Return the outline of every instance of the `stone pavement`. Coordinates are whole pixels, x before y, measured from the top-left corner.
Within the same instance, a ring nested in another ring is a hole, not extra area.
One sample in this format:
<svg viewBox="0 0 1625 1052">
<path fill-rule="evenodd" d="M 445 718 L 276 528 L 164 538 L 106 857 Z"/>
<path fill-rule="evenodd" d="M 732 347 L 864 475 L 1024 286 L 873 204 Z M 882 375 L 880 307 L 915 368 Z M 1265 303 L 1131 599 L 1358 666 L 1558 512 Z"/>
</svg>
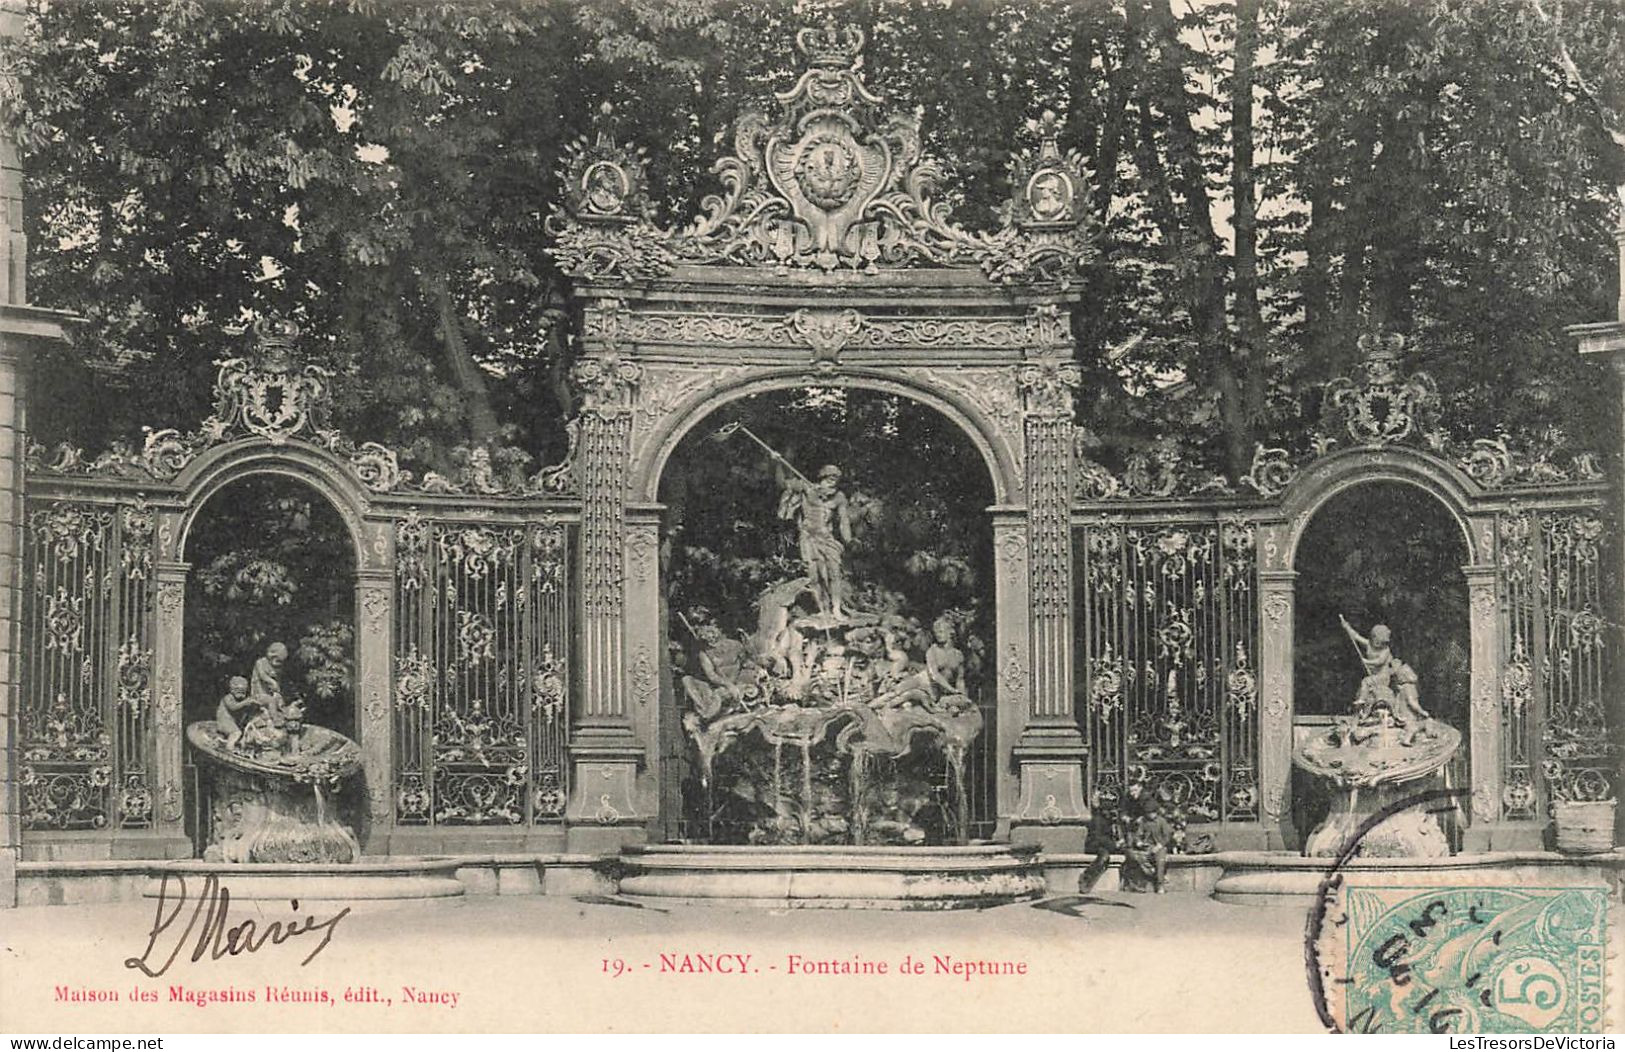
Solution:
<svg viewBox="0 0 1625 1052">
<path fill-rule="evenodd" d="M 333 925 L 331 942 L 306 966 L 299 965 L 327 928 L 237 956 L 190 961 L 195 932 L 165 975 L 148 979 L 122 962 L 146 951 L 154 903 L 25 908 L 0 914 L 0 1029 L 10 1032 L 348 1030 L 542 1031 L 843 1030 L 1318 1031 L 1303 965 L 1303 911 L 1226 906 L 1196 895 L 1107 895 L 1081 900 L 1075 896 L 973 912 L 927 913 L 735 910 L 699 907 L 639 908 L 608 899 L 487 897 L 359 911 Z M 174 948 L 193 909 L 188 906 L 145 958 L 155 971 Z M 288 920 L 294 915 L 233 903 L 230 922 Z M 885 962 L 889 974 L 805 974 L 822 960 L 868 969 Z M 118 994 L 117 1003 L 72 1000 L 87 990 Z M 925 974 L 897 974 L 909 956 L 924 965 Z M 333 910 L 302 910 L 322 923 Z M 137 990 L 157 999 L 132 1004 Z"/>
</svg>

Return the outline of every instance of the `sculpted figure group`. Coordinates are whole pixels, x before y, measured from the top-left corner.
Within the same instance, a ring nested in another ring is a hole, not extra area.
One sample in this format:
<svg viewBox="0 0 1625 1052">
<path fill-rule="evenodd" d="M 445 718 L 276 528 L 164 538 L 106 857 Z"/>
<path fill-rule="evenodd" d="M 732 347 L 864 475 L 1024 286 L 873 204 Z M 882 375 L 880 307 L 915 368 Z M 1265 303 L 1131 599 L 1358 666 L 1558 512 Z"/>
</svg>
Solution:
<svg viewBox="0 0 1625 1052">
<path fill-rule="evenodd" d="M 803 576 L 769 586 L 757 600 L 757 631 L 741 640 L 730 638 L 714 623 L 685 624 L 699 646 L 692 671 L 680 679 L 693 711 L 706 722 L 726 708 L 750 709 L 771 704 L 864 704 L 878 710 L 912 707 L 967 709 L 964 655 L 956 644 L 954 624 L 945 617 L 934 622 L 922 660 L 909 655 L 909 641 L 919 630 L 905 617 L 850 610 L 844 550 L 853 539 L 852 500 L 839 489 L 844 472 L 833 463 L 819 468 L 813 481 L 746 427 L 735 422 L 717 432 L 720 439 L 740 433 L 764 450 L 774 463 L 780 487 L 777 518 L 795 525 Z M 809 613 L 801 603 L 809 598 L 814 611 Z"/>
<path fill-rule="evenodd" d="M 730 635 L 709 612 L 694 608 L 678 614 L 688 638 L 670 641 L 683 667 L 676 677 L 687 703 L 682 723 L 695 748 L 699 781 L 706 791 L 702 821 L 709 830 L 733 803 L 751 801 L 720 821 L 740 843 L 921 843 L 931 836 L 962 843 L 969 834 L 965 774 L 971 745 L 983 728 L 982 713 L 968 695 L 966 658 L 953 616 L 938 616 L 927 628 L 895 603 L 857 598 L 846 557 L 866 505 L 842 491 L 842 468 L 828 463 L 808 477 L 743 424 L 732 423 L 718 431 L 717 437 L 743 436 L 767 452 L 779 487 L 771 513 L 777 521 L 793 526 L 800 573 L 765 586 L 755 597 L 754 629 Z M 946 773 L 945 797 L 935 799 L 915 772 L 896 762 L 912 755 Z M 718 769 L 718 759 L 736 747 L 735 762 Z"/>
<path fill-rule="evenodd" d="M 288 758 L 297 752 L 304 725 L 305 707 L 302 699 L 284 700 L 279 679 L 288 655 L 286 644 L 274 641 L 255 662 L 249 677 L 235 676 L 229 680 L 227 693 L 221 698 L 216 711 L 216 725 L 228 749 L 257 759 L 274 761 Z"/>
<path fill-rule="evenodd" d="M 916 631 L 904 617 L 888 615 L 844 633 L 813 633 L 798 631 L 788 640 L 789 653 L 779 648 L 754 651 L 743 641 L 727 637 L 718 625 L 707 620 L 691 628 L 698 645 L 691 673 L 681 676 L 682 687 L 694 713 L 707 722 L 726 709 L 752 710 L 765 705 L 862 704 L 876 710 L 916 707 L 952 711 L 971 705 L 966 695 L 965 656 L 956 643 L 953 622 L 941 617 L 932 626 L 932 641 L 924 650 L 923 661 L 910 656 L 906 640 Z"/>
<path fill-rule="evenodd" d="M 1413 744 L 1418 736 L 1427 732 L 1431 718 L 1419 701 L 1418 677 L 1414 669 L 1392 653 L 1390 628 L 1379 623 L 1372 628 L 1369 639 L 1360 633 L 1340 614 L 1339 622 L 1355 647 L 1365 671 L 1355 697 L 1353 719 L 1345 732 L 1355 745 L 1374 734 L 1373 725 L 1387 721 L 1400 730 L 1399 744 L 1406 746 Z"/>
</svg>

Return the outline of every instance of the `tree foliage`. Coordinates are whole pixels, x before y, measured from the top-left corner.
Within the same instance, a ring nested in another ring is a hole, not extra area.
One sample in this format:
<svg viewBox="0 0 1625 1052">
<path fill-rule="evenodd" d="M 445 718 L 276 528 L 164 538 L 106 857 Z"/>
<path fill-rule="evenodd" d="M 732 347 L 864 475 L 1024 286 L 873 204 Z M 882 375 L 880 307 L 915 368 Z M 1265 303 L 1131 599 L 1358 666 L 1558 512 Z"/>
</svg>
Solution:
<svg viewBox="0 0 1625 1052">
<path fill-rule="evenodd" d="M 340 373 L 340 423 L 438 465 L 462 442 L 513 445 L 540 459 L 558 453 L 569 404 L 567 289 L 547 259 L 541 221 L 558 193 L 558 157 L 602 100 L 616 102 L 622 135 L 646 147 L 668 222 L 692 215 L 732 117 L 793 77 L 792 32 L 827 6 L 758 0 L 469 0 L 458 2 L 108 0 L 37 5 L 0 88 L 28 166 L 35 300 L 87 316 L 78 345 L 40 370 L 38 429 L 94 446 L 149 426 L 190 426 L 204 413 L 213 367 L 246 317 L 276 311 L 304 325 L 307 351 Z M 866 74 L 898 107 L 922 109 L 931 150 L 951 163 L 959 219 L 983 225 L 1003 193 L 1003 164 L 1025 120 L 1050 107 L 1066 113 L 1066 141 L 1093 164 L 1108 261 L 1075 325 L 1088 380 L 1079 415 L 1110 451 L 1174 438 L 1219 469 L 1241 474 L 1255 441 L 1299 434 L 1316 412 L 1317 386 L 1352 366 L 1355 336 L 1373 326 L 1410 333 L 1415 360 L 1445 387 L 1452 426 L 1479 433 L 1554 424 L 1587 434 L 1608 417 L 1594 366 L 1575 360 L 1561 326 L 1612 314 L 1611 185 L 1625 181 L 1617 130 L 1625 75 L 1625 8 L 1608 0 L 853 0 L 837 13 L 867 30 Z"/>
</svg>

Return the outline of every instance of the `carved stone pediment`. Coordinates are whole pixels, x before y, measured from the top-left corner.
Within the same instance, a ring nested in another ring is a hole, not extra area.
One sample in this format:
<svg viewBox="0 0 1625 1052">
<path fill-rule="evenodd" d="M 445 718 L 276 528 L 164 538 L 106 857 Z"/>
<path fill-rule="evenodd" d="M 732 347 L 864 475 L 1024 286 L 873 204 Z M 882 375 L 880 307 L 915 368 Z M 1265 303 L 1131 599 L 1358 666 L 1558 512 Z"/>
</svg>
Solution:
<svg viewBox="0 0 1625 1052">
<path fill-rule="evenodd" d="M 880 115 L 881 98 L 868 90 L 860 75 L 863 33 L 829 24 L 818 30 L 803 29 L 796 44 L 811 64 L 791 90 L 777 96 L 778 117 L 757 110 L 747 111 L 736 124 L 733 156 L 717 163 L 727 192 L 704 201 L 704 214 L 677 239 L 678 251 L 686 259 L 702 262 L 763 263 L 828 269 L 928 262 L 942 264 L 971 261 L 980 239 L 950 223 L 947 207 L 931 202 L 930 195 L 942 172 L 936 162 L 922 155 L 920 125 L 913 115 Z"/>
<path fill-rule="evenodd" d="M 861 78 L 863 32 L 831 22 L 797 33 L 797 46 L 808 64 L 793 88 L 776 96 L 774 111 L 748 109 L 734 124 L 733 153 L 713 166 L 724 192 L 704 198 L 700 217 L 681 231 L 659 228 L 643 212 L 641 157 L 604 130 L 575 144 L 566 160 L 564 202 L 549 219 L 553 255 L 574 278 L 638 280 L 661 276 L 680 264 L 723 265 L 870 271 L 914 266 L 976 267 L 1000 283 L 1068 281 L 1096 257 L 1084 165 L 1075 152 L 1062 155 L 1057 143 L 1058 121 L 1052 113 L 1033 125 L 1041 145 L 1017 154 L 1011 164 L 1012 189 L 1001 229 L 985 234 L 958 226 L 935 192 L 944 174 L 939 162 L 923 154 L 919 116 L 888 111 Z"/>
</svg>

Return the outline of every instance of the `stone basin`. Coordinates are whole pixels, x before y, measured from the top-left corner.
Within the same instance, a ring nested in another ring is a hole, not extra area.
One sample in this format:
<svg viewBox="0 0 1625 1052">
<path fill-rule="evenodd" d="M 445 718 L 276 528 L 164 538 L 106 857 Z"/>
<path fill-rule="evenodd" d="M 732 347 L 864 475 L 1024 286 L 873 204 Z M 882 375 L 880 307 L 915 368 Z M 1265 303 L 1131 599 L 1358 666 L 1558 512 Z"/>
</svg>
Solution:
<svg viewBox="0 0 1625 1052">
<path fill-rule="evenodd" d="M 311 907 L 367 907 L 432 900 L 459 900 L 465 893 L 465 887 L 455 874 L 462 861 L 455 858 L 423 859 L 368 858 L 348 863 L 299 863 L 265 864 L 217 862 L 194 860 L 154 863 L 148 868 L 143 898 L 158 898 L 161 888 L 172 903 L 184 892 L 194 902 L 211 887 L 228 889 L 232 900 L 258 903 L 273 902 L 284 905 L 294 900 Z"/>
<path fill-rule="evenodd" d="M 359 747 L 349 738 L 323 727 L 306 725 L 289 751 L 273 756 L 230 750 L 214 721 L 199 721 L 188 726 L 187 740 L 207 762 L 209 813 L 205 861 L 235 863 L 347 864 L 358 860 L 361 850 L 353 831 L 336 819 L 329 797 L 345 779 L 354 775 L 360 768 Z"/>
<path fill-rule="evenodd" d="M 622 850 L 619 893 L 651 903 L 782 908 L 928 910 L 983 908 L 1042 896 L 1046 888 L 1036 845 L 975 844 L 962 846 L 904 847 L 819 845 L 775 846 L 633 845 Z"/>
</svg>

